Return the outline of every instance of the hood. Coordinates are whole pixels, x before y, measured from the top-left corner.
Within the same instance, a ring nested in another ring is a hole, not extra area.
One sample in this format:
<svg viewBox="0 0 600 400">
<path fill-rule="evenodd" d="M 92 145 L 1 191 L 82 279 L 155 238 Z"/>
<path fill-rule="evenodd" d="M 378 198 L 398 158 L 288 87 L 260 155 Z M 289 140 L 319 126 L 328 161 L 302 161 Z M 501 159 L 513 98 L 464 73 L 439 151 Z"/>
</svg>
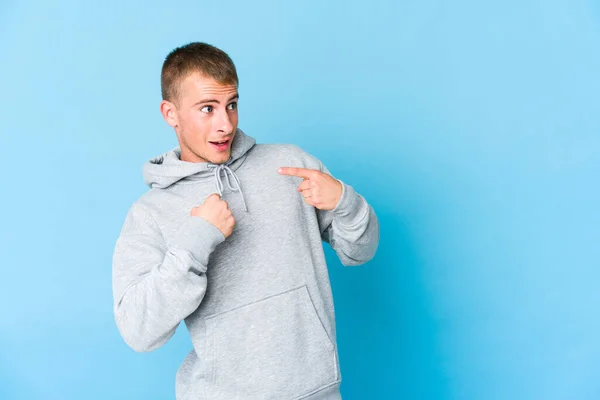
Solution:
<svg viewBox="0 0 600 400">
<path fill-rule="evenodd" d="M 180 160 L 181 150 L 178 146 L 162 154 L 157 156 L 144 163 L 143 168 L 143 176 L 145 184 L 152 188 L 157 188 L 164 189 L 181 180 L 188 179 L 210 179 L 214 174 L 214 167 L 218 165 L 206 162 L 190 162 Z M 230 159 L 223 164 L 234 171 L 243 163 L 247 153 L 256 143 L 254 138 L 245 134 L 242 130 L 238 128 L 233 140 Z"/>
<path fill-rule="evenodd" d="M 238 128 L 233 139 L 230 159 L 222 164 L 215 164 L 208 162 L 190 162 L 180 160 L 181 150 L 179 146 L 175 147 L 163 154 L 156 156 L 144 163 L 143 168 L 143 176 L 145 184 L 152 188 L 164 189 L 181 180 L 191 180 L 214 179 L 216 191 L 221 195 L 223 191 L 223 183 L 222 176 L 224 175 L 226 179 L 225 181 L 232 191 L 239 191 L 243 198 L 241 191 L 241 185 L 234 171 L 238 169 L 243 163 L 246 157 L 247 153 L 256 143 L 254 138 L 245 134 L 242 130 Z M 231 185 L 229 174 L 233 177 L 237 187 Z"/>
</svg>

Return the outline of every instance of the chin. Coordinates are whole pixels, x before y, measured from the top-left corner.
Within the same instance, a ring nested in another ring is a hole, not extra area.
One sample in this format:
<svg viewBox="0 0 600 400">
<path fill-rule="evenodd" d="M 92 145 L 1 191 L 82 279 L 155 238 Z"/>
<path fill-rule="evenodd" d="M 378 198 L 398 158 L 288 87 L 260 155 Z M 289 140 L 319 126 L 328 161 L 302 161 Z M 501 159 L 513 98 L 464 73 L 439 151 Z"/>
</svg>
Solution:
<svg viewBox="0 0 600 400">
<path fill-rule="evenodd" d="M 229 160 L 231 153 L 232 152 L 229 152 L 225 154 L 219 154 L 209 161 L 214 164 L 220 164 L 224 163 Z"/>
</svg>

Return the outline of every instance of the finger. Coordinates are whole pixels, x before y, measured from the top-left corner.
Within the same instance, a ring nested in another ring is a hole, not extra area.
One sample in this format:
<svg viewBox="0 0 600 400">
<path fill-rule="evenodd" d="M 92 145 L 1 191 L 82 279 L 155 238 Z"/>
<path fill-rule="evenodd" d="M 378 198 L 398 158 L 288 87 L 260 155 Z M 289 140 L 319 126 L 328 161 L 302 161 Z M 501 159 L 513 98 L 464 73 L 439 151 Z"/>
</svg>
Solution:
<svg viewBox="0 0 600 400">
<path fill-rule="evenodd" d="M 298 187 L 298 191 L 300 191 L 309 190 L 311 187 L 310 180 L 304 180 Z"/>
<path fill-rule="evenodd" d="M 304 199 L 311 198 L 312 196 L 312 194 L 310 190 L 306 190 L 301 193 L 304 198 Z"/>
<path fill-rule="evenodd" d="M 317 171 L 315 170 L 308 169 L 304 168 L 290 167 L 282 167 L 278 169 L 278 173 L 282 175 L 285 175 L 301 177 L 307 179 L 309 179 L 314 178 Z"/>
<path fill-rule="evenodd" d="M 313 198 L 310 196 L 308 197 L 307 197 L 303 199 L 305 203 L 309 205 L 314 206 Z"/>
</svg>

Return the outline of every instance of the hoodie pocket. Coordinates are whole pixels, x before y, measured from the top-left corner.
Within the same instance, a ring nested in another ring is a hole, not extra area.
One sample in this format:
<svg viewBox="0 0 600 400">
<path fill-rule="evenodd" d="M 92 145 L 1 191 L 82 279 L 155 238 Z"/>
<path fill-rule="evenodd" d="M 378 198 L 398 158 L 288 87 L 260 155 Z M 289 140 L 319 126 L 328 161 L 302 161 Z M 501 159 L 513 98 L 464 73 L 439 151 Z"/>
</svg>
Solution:
<svg viewBox="0 0 600 400">
<path fill-rule="evenodd" d="M 209 350 L 208 359 L 209 365 L 208 378 L 211 383 L 208 398 L 221 399 L 254 398 L 283 400 L 298 399 L 338 381 L 337 365 L 334 346 L 322 325 L 311 300 L 307 287 L 304 285 L 290 290 L 229 311 L 206 318 L 207 337 Z"/>
</svg>

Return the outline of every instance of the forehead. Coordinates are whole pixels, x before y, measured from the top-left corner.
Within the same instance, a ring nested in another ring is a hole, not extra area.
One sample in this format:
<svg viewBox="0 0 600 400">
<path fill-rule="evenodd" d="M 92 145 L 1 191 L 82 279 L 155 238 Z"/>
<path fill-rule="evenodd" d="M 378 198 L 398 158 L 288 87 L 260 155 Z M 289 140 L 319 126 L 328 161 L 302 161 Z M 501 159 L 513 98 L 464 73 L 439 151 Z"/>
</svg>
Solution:
<svg viewBox="0 0 600 400">
<path fill-rule="evenodd" d="M 182 98 L 186 98 L 194 100 L 203 98 L 207 96 L 216 97 L 230 97 L 237 92 L 237 85 L 224 85 L 209 77 L 206 77 L 198 73 L 190 73 L 180 82 L 180 87 Z"/>
</svg>

